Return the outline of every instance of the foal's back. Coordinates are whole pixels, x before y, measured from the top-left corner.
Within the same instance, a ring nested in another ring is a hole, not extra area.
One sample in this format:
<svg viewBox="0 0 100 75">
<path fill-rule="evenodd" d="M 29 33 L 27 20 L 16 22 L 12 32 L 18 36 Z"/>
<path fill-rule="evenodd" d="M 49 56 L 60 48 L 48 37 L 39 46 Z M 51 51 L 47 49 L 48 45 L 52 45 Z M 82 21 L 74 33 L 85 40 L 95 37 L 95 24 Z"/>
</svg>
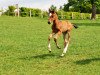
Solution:
<svg viewBox="0 0 100 75">
<path fill-rule="evenodd" d="M 60 28 L 62 32 L 64 32 L 72 30 L 73 26 L 74 25 L 70 23 L 70 22 L 66 20 L 64 21 L 59 21 L 58 25 Z"/>
</svg>

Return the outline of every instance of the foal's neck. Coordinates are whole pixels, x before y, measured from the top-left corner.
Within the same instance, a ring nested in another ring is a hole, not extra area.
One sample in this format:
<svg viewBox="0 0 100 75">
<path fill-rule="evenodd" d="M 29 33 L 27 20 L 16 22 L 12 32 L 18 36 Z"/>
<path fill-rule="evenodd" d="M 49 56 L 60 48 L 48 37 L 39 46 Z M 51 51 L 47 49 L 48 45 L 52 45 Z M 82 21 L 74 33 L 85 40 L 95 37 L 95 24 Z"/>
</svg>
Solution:
<svg viewBox="0 0 100 75">
<path fill-rule="evenodd" d="M 56 25 L 58 24 L 59 20 L 57 19 L 53 21 L 53 24 Z"/>
</svg>

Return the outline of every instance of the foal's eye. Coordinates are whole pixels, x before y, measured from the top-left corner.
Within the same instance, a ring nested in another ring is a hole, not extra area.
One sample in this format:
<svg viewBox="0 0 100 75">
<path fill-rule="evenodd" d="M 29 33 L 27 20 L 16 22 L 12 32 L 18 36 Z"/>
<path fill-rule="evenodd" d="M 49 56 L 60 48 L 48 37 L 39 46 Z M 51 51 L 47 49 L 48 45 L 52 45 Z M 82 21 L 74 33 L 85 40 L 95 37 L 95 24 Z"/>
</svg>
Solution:
<svg viewBox="0 0 100 75">
<path fill-rule="evenodd" d="M 53 16 L 50 17 L 53 18 Z"/>
</svg>

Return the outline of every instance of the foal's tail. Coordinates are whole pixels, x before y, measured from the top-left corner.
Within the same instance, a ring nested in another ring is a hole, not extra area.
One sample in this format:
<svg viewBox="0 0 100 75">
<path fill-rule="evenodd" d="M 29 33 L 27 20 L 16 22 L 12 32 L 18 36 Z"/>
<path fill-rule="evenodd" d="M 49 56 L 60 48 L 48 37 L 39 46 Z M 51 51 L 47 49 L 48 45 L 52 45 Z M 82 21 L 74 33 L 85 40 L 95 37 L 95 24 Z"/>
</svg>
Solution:
<svg viewBox="0 0 100 75">
<path fill-rule="evenodd" d="M 73 24 L 74 28 L 77 29 L 79 27 L 77 25 Z"/>
</svg>

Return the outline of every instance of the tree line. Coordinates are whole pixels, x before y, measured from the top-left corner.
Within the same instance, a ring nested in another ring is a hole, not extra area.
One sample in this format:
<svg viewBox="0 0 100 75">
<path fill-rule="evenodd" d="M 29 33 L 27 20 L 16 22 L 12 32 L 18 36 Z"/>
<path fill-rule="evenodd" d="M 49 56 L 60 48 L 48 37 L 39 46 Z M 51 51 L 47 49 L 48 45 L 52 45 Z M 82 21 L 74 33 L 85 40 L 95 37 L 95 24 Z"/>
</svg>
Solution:
<svg viewBox="0 0 100 75">
<path fill-rule="evenodd" d="M 42 16 L 43 17 L 48 16 L 47 13 L 47 11 L 43 11 L 40 9 L 30 8 L 24 7 L 20 7 L 19 10 L 16 10 L 20 12 L 20 16 L 25 17 L 30 16 L 30 12 L 32 17 L 35 16 L 33 17 Z M 4 13 L 5 15 L 14 16 L 15 16 L 17 12 L 14 10 L 18 9 L 14 6 L 8 6 L 8 10 Z M 42 15 L 41 16 L 41 14 L 42 14 Z"/>
<path fill-rule="evenodd" d="M 86 13 L 90 13 L 91 15 L 91 19 L 95 19 L 96 18 L 96 14 L 100 14 L 100 0 L 68 0 L 68 3 L 67 3 L 62 6 L 61 5 L 57 12 L 59 13 L 59 10 L 61 12 L 62 10 L 62 13 L 67 12 L 73 12 Z M 39 9 L 31 8 L 23 7 L 18 8 L 20 9 L 20 16 L 24 17 L 29 16 L 33 16 L 37 17 L 38 16 L 43 17 L 47 17 L 48 16 L 48 12 L 47 11 L 43 11 Z M 14 16 L 15 14 L 14 10 L 17 8 L 14 6 L 8 6 L 8 10 L 4 13 L 7 15 Z M 52 5 L 51 6 L 50 8 L 52 9 L 57 10 L 56 6 Z"/>
</svg>

